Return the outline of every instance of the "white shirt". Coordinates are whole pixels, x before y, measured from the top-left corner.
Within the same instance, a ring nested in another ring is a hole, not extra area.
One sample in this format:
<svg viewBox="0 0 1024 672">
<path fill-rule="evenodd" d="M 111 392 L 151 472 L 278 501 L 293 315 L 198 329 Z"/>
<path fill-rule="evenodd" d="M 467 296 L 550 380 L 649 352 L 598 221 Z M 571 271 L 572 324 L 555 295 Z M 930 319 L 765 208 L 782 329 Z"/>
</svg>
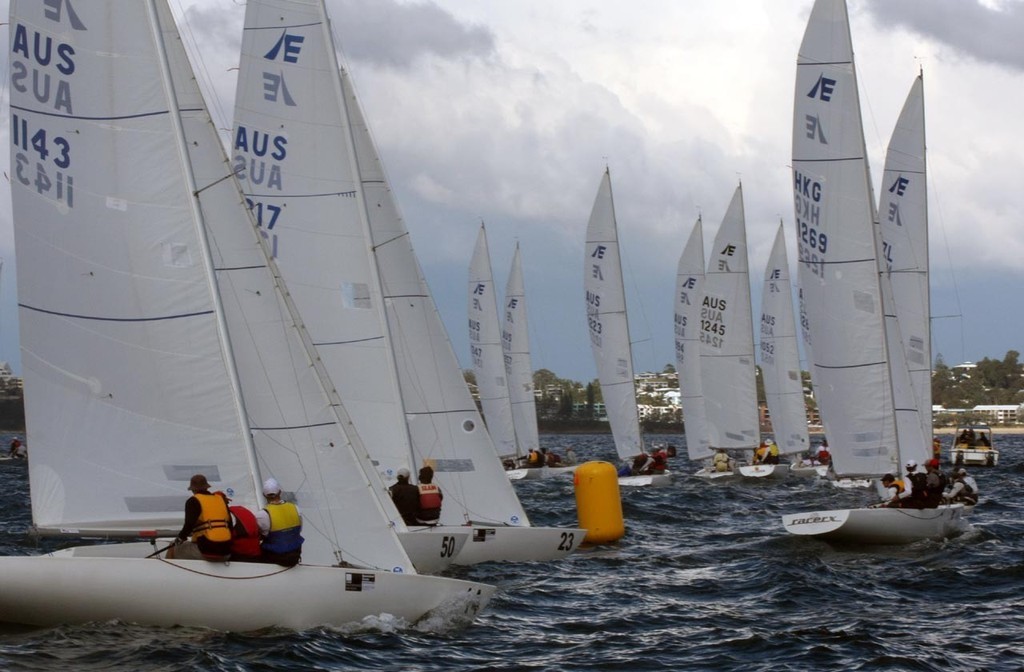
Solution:
<svg viewBox="0 0 1024 672">
<path fill-rule="evenodd" d="M 261 536 L 266 537 L 270 531 L 270 516 L 268 512 L 265 508 L 261 508 L 254 514 L 259 530 Z M 296 506 L 296 510 L 301 521 L 301 512 Z M 272 506 L 274 504 L 268 504 L 268 506 Z"/>
</svg>

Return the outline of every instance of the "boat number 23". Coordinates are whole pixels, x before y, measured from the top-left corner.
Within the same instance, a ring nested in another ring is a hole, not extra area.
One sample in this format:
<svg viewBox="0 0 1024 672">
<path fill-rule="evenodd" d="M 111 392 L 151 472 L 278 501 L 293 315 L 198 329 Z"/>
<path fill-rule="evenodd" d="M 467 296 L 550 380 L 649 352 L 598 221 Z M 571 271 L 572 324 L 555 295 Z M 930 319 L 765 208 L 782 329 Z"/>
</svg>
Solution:
<svg viewBox="0 0 1024 672">
<path fill-rule="evenodd" d="M 558 550 L 567 552 L 572 551 L 574 543 L 574 533 L 570 532 L 562 532 L 560 536 L 560 542 L 558 546 Z"/>
</svg>

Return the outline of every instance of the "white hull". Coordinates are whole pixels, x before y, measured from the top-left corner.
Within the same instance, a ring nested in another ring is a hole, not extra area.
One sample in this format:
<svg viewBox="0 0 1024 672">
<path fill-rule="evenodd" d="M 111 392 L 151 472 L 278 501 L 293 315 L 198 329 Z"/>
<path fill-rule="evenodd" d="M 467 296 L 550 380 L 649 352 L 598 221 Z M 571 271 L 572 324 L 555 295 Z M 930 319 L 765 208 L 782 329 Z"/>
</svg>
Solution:
<svg viewBox="0 0 1024 672">
<path fill-rule="evenodd" d="M 468 529 L 439 528 L 423 527 L 413 527 L 404 532 L 398 532 L 399 539 L 406 553 L 419 573 L 438 573 L 448 568 L 465 545 L 469 537 Z"/>
<path fill-rule="evenodd" d="M 0 557 L 0 619 L 7 622 L 41 626 L 114 620 L 156 626 L 195 626 L 227 631 L 250 631 L 274 626 L 300 630 L 324 625 L 335 626 L 360 622 L 386 613 L 412 623 L 439 607 L 454 618 L 471 620 L 493 595 L 493 586 L 433 576 L 398 574 L 382 571 L 301 565 L 291 568 L 259 563 L 211 563 L 206 561 L 149 559 L 120 557 L 82 557 L 70 552 L 46 556 Z"/>
<path fill-rule="evenodd" d="M 693 474 L 697 477 L 706 479 L 713 482 L 716 481 L 730 481 L 738 478 L 738 472 L 733 470 L 725 471 L 718 471 L 711 469 L 703 468 Z"/>
<path fill-rule="evenodd" d="M 584 540 L 587 531 L 579 528 L 530 527 L 497 526 L 491 527 L 475 524 L 471 528 L 461 527 L 438 527 L 433 529 L 442 533 L 446 530 L 454 530 L 462 532 L 470 531 L 469 539 L 455 559 L 454 565 L 471 565 L 491 561 L 508 562 L 545 561 L 562 559 L 576 550 Z"/>
<path fill-rule="evenodd" d="M 657 487 L 670 485 L 672 481 L 672 473 L 667 471 L 662 474 L 627 476 L 622 476 L 618 477 L 618 482 L 621 487 L 648 487 L 652 486 Z"/>
<path fill-rule="evenodd" d="M 782 523 L 787 532 L 800 536 L 811 536 L 825 540 L 855 542 L 867 544 L 905 544 L 928 539 L 937 540 L 959 535 L 967 528 L 963 505 L 950 505 L 932 509 L 865 508 L 788 514 L 782 516 Z"/>
<path fill-rule="evenodd" d="M 952 459 L 955 464 L 960 464 L 968 466 L 996 466 L 998 463 L 999 454 L 998 450 L 988 449 L 955 448 L 952 453 Z"/>
<path fill-rule="evenodd" d="M 555 467 L 543 467 L 523 468 L 506 470 L 506 474 L 510 480 L 514 481 L 519 480 L 532 480 L 559 477 L 573 474 L 578 465 L 573 466 Z"/>
<path fill-rule="evenodd" d="M 790 471 L 794 476 L 824 478 L 828 472 L 828 465 L 806 465 L 793 463 L 790 467 Z"/>
<path fill-rule="evenodd" d="M 789 472 L 788 464 L 758 464 L 756 465 L 744 465 L 739 467 L 739 473 L 743 478 L 760 480 L 765 479 L 776 479 L 785 478 Z"/>
<path fill-rule="evenodd" d="M 836 479 L 830 479 L 830 483 L 834 487 L 842 489 L 869 488 L 872 484 L 871 479 L 843 478 L 838 478 Z"/>
</svg>

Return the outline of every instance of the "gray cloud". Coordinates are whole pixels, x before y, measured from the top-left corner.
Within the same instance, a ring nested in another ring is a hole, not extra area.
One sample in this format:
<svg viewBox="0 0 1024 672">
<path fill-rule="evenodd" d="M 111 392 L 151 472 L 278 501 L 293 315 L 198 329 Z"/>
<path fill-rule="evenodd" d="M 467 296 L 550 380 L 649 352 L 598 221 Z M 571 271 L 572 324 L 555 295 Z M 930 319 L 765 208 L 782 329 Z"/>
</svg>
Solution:
<svg viewBox="0 0 1024 672">
<path fill-rule="evenodd" d="M 455 58 L 460 56 L 485 57 L 494 53 L 494 34 L 485 27 L 462 25 L 449 13 L 432 3 L 400 3 L 393 0 L 331 0 L 329 4 L 334 27 L 349 58 L 366 61 L 386 67 L 406 67 L 422 54 L 432 54 L 445 58 Z"/>
<path fill-rule="evenodd" d="M 1005 2 L 997 9 L 986 7 L 978 0 L 904 0 L 897 2 L 890 0 L 866 0 L 864 6 L 880 29 L 903 28 L 947 45 L 959 53 L 977 60 L 1024 70 L 1024 51 L 1020 47 L 1020 37 L 1024 32 L 1024 4 L 1017 2 Z"/>
</svg>

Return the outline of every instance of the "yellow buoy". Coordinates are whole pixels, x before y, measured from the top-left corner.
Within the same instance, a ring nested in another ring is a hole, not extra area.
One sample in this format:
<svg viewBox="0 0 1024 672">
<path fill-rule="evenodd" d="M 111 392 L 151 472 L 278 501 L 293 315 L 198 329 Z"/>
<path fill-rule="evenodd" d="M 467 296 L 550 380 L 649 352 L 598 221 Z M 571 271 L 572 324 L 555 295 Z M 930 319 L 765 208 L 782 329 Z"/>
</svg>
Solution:
<svg viewBox="0 0 1024 672">
<path fill-rule="evenodd" d="M 624 536 L 625 531 L 617 472 L 611 463 L 599 461 L 591 461 L 581 465 L 574 471 L 574 484 L 578 515 L 579 526 L 587 530 L 585 544 L 599 544 L 613 542 Z"/>
</svg>

